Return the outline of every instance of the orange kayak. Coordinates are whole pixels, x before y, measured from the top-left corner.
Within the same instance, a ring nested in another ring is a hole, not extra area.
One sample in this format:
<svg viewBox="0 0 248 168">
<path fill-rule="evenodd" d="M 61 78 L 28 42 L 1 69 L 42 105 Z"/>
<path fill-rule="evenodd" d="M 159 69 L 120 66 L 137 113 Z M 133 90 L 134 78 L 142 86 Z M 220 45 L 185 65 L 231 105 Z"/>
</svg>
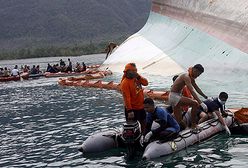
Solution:
<svg viewBox="0 0 248 168">
<path fill-rule="evenodd" d="M 92 72 L 78 77 L 73 77 L 65 78 L 66 80 L 73 81 L 89 80 L 93 79 L 97 79 L 102 78 L 106 76 L 110 75 L 113 73 L 110 71 L 94 71 L 96 72 Z"/>
<path fill-rule="evenodd" d="M 0 82 L 17 81 L 21 80 L 21 78 L 27 80 L 29 77 L 29 73 L 22 73 L 21 75 L 15 76 L 4 77 L 0 77 Z"/>
<path fill-rule="evenodd" d="M 58 82 L 60 85 L 67 86 L 75 86 L 86 87 L 101 88 L 111 90 L 115 90 L 120 91 L 120 84 L 112 81 L 110 82 L 105 82 L 100 80 L 96 81 L 88 81 L 90 80 L 87 75 L 77 78 L 70 78 L 64 79 L 60 78 Z M 145 96 L 148 97 L 159 100 L 168 100 L 169 91 L 158 91 L 146 89 L 143 90 Z M 96 77 L 94 78 L 91 76 L 90 75 L 91 79 L 96 79 Z"/>
<path fill-rule="evenodd" d="M 101 66 L 97 64 L 95 65 L 91 65 L 85 67 L 89 68 L 99 68 Z"/>
<path fill-rule="evenodd" d="M 93 87 L 95 82 L 90 81 L 90 82 L 88 80 L 96 79 L 103 78 L 108 75 L 110 75 L 113 73 L 110 71 L 99 71 L 96 73 L 90 74 L 86 74 L 82 76 L 76 77 L 63 78 L 59 78 L 59 79 L 58 83 L 63 86 L 76 86 L 89 87 Z M 88 85 L 86 81 L 88 81 L 89 83 Z"/>
<path fill-rule="evenodd" d="M 46 78 L 57 77 L 61 77 L 72 76 L 76 76 L 86 74 L 86 70 L 85 72 L 71 72 L 65 73 L 67 72 L 61 72 L 55 73 L 45 72 L 44 75 Z"/>
<path fill-rule="evenodd" d="M 45 71 L 44 76 L 48 78 L 53 77 L 60 77 L 75 76 L 79 76 L 87 74 L 94 74 L 104 72 L 96 69 L 97 70 L 93 69 L 90 69 L 92 70 L 89 70 L 81 72 L 62 72 L 54 73 L 46 72 Z"/>
</svg>

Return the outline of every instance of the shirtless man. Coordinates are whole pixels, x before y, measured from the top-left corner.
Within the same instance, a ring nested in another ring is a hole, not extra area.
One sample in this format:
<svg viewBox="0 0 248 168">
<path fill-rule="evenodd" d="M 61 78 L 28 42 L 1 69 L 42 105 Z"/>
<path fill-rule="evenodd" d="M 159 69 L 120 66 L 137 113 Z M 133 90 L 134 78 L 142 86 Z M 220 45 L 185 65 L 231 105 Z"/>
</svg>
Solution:
<svg viewBox="0 0 248 168">
<path fill-rule="evenodd" d="M 170 104 L 174 107 L 173 113 L 174 113 L 175 118 L 179 124 L 182 130 L 186 128 L 186 124 L 185 123 L 182 119 L 181 108 L 184 106 L 188 106 L 192 107 L 191 111 L 192 121 L 192 127 L 194 130 L 197 126 L 196 121 L 197 111 L 197 107 L 202 106 L 203 110 L 207 108 L 205 104 L 200 100 L 195 91 L 195 90 L 202 96 L 206 99 L 207 99 L 207 97 L 201 90 L 197 85 L 194 80 L 204 72 L 204 69 L 201 64 L 197 64 L 193 66 L 195 67 L 191 67 L 188 69 L 188 73 L 181 74 L 175 81 L 172 86 L 171 89 L 169 96 L 169 100 Z M 182 91 L 185 86 L 187 86 L 189 90 L 194 98 L 194 99 L 182 96 Z"/>
</svg>

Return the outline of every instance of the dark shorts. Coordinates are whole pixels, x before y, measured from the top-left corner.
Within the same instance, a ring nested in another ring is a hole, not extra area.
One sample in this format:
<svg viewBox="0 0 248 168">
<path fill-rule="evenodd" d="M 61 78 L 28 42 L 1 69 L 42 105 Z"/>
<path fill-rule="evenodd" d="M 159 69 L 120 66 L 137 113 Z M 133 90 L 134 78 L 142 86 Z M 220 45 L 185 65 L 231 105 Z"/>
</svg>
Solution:
<svg viewBox="0 0 248 168">
<path fill-rule="evenodd" d="M 132 110 L 134 113 L 134 120 L 142 121 L 146 119 L 146 113 L 144 109 L 139 109 L 141 110 Z M 127 113 L 128 115 L 126 108 L 125 111 L 125 117 L 127 121 L 127 115 L 128 117 Z"/>
<path fill-rule="evenodd" d="M 206 112 L 204 112 L 203 108 L 201 106 L 199 109 L 198 107 L 196 114 L 197 112 L 197 117 L 200 118 L 201 111 L 202 112 L 206 113 L 204 114 L 209 114 Z"/>
</svg>

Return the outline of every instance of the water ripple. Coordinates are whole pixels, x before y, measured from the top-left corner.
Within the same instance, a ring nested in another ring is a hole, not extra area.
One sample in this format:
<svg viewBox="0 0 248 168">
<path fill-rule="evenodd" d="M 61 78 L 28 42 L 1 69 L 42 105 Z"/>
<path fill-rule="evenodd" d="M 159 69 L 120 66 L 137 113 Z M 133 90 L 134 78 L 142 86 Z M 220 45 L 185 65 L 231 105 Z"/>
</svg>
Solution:
<svg viewBox="0 0 248 168">
<path fill-rule="evenodd" d="M 125 159 L 125 151 L 116 149 L 97 154 L 92 157 L 86 157 L 79 153 L 77 149 L 88 136 L 101 131 L 116 128 L 120 128 L 124 121 L 123 101 L 121 94 L 115 91 L 87 88 L 62 87 L 57 85 L 57 78 L 40 78 L 42 79 L 17 82 L 1 83 L 0 94 L 0 154 L 0 167 L 212 167 L 216 166 L 221 167 L 233 166 L 246 167 L 248 154 L 246 150 L 248 146 L 248 140 L 245 136 L 228 138 L 223 134 L 216 136 L 209 140 L 176 153 L 169 156 L 150 161 L 142 161 L 138 158 L 132 162 Z M 244 89 L 246 82 L 241 82 L 238 86 L 232 83 L 221 85 L 230 89 L 230 99 L 228 103 L 231 107 L 247 106 L 248 91 Z M 149 88 L 158 89 L 168 89 L 171 84 L 171 78 L 154 77 L 144 74 L 149 80 Z M 113 80 L 116 82 L 120 81 L 122 74 L 117 74 L 104 79 L 109 81 Z M 215 95 L 221 89 L 217 88 L 213 88 L 214 90 L 208 91 L 208 95 Z M 205 81 L 199 84 L 204 87 L 211 85 Z M 215 80 L 212 86 L 218 86 L 221 82 Z M 98 57 L 94 57 L 92 63 L 99 61 Z"/>
</svg>

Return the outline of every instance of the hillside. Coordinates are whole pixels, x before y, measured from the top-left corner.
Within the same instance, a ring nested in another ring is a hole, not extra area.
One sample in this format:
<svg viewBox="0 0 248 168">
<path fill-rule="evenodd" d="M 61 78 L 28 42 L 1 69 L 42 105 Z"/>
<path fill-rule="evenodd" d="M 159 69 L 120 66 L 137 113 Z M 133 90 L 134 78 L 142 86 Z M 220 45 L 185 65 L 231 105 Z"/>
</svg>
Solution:
<svg viewBox="0 0 248 168">
<path fill-rule="evenodd" d="M 123 40 L 128 36 L 139 30 L 145 23 L 149 13 L 150 7 L 150 0 L 79 0 L 0 0 L 0 25 L 0 49 L 1 53 L 18 52 L 22 51 L 27 52 L 32 52 L 33 50 L 49 48 L 67 48 L 80 47 L 90 45 L 96 45 L 101 43 L 105 43 L 109 41 Z"/>
</svg>

